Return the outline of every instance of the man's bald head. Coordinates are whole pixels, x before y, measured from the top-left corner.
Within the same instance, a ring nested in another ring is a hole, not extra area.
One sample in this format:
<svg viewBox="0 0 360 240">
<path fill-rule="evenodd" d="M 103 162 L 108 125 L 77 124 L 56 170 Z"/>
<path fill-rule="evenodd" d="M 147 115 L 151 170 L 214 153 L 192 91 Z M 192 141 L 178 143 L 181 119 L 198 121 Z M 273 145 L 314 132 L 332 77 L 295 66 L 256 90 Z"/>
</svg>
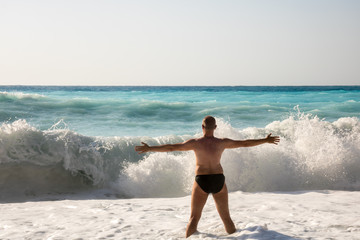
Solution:
<svg viewBox="0 0 360 240">
<path fill-rule="evenodd" d="M 206 116 L 203 120 L 202 127 L 208 130 L 213 130 L 217 127 L 215 118 L 211 116 Z"/>
</svg>

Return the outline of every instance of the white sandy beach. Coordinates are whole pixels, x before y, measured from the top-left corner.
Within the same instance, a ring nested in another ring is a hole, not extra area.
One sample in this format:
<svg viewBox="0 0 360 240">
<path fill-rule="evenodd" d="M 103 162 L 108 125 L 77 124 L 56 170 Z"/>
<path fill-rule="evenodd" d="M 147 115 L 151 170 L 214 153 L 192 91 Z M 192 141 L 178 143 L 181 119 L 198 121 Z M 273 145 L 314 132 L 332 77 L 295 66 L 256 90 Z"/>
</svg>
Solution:
<svg viewBox="0 0 360 240">
<path fill-rule="evenodd" d="M 67 196 L 63 195 L 35 199 L 26 202 L 4 203 L 0 204 L 1 217 L 0 222 L 0 239 L 183 239 L 190 210 L 190 196 L 175 198 L 152 198 L 118 199 L 95 196 L 73 195 Z M 211 196 L 204 209 L 202 218 L 199 223 L 198 230 L 190 239 L 342 239 L 360 239 L 360 192 L 340 191 L 317 191 L 311 192 L 254 193 L 234 192 L 229 195 L 231 213 L 238 230 L 233 235 L 227 235 L 216 210 Z"/>
</svg>

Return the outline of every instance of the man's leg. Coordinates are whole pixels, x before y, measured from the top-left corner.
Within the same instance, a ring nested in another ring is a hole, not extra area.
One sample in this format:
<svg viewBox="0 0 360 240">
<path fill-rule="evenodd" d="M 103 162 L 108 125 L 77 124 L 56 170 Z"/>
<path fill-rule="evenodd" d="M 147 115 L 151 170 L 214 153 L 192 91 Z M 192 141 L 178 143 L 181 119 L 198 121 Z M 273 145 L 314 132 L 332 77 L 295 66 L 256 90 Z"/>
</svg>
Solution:
<svg viewBox="0 0 360 240">
<path fill-rule="evenodd" d="M 193 234 L 196 231 L 198 223 L 200 219 L 202 211 L 208 197 L 208 193 L 204 192 L 195 181 L 194 183 L 192 192 L 191 205 L 191 214 L 189 222 L 187 226 L 186 233 L 186 238 Z"/>
<path fill-rule="evenodd" d="M 226 185 L 225 183 L 221 191 L 215 194 L 213 194 L 213 197 L 215 201 L 218 212 L 224 224 L 226 231 L 230 234 L 235 232 L 236 230 L 235 226 L 230 216 L 228 202 L 228 191 Z"/>
</svg>

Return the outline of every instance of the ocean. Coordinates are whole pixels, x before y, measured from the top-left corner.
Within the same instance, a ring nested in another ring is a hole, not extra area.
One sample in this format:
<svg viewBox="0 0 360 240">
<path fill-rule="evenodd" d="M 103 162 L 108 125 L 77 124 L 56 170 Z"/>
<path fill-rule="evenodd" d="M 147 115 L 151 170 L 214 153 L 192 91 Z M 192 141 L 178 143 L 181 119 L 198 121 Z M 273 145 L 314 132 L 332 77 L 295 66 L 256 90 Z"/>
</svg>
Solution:
<svg viewBox="0 0 360 240">
<path fill-rule="evenodd" d="M 155 153 L 139 154 L 134 151 L 134 147 L 142 142 L 152 145 L 181 142 L 188 139 L 201 136 L 201 121 L 207 114 L 216 117 L 218 127 L 214 136 L 238 139 L 263 138 L 269 133 L 280 136 L 281 142 L 278 146 L 268 144 L 250 148 L 226 150 L 221 158 L 229 191 L 260 192 L 311 190 L 337 190 L 360 191 L 360 86 L 235 86 L 213 87 L 108 86 L 0 86 L 0 190 L 2 198 L 96 191 L 112 194 L 119 198 L 138 197 L 175 197 L 190 195 L 194 174 L 195 158 L 192 152 Z"/>
</svg>

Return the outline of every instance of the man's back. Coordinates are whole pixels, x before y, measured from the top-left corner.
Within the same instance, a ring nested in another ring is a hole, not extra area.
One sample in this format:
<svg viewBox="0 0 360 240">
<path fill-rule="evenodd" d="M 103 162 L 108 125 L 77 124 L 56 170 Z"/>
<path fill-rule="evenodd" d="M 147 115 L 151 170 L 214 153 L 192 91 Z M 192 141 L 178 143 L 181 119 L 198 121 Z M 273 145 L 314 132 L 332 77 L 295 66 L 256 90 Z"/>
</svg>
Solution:
<svg viewBox="0 0 360 240">
<path fill-rule="evenodd" d="M 195 139 L 194 143 L 194 147 L 193 149 L 195 153 L 196 159 L 196 165 L 195 174 L 198 175 L 211 174 L 215 174 L 224 173 L 220 163 L 221 156 L 224 150 L 223 143 L 222 145 L 222 140 L 214 137 L 207 137 L 203 137 L 198 139 Z"/>
</svg>

